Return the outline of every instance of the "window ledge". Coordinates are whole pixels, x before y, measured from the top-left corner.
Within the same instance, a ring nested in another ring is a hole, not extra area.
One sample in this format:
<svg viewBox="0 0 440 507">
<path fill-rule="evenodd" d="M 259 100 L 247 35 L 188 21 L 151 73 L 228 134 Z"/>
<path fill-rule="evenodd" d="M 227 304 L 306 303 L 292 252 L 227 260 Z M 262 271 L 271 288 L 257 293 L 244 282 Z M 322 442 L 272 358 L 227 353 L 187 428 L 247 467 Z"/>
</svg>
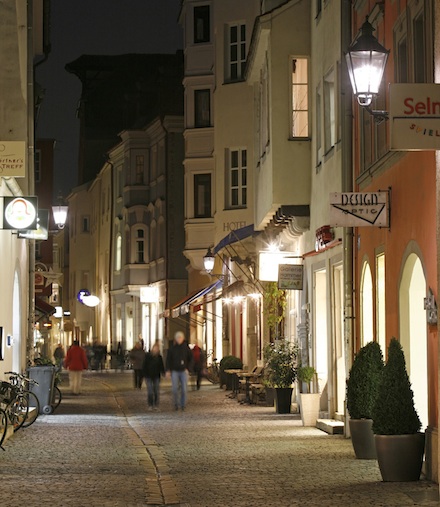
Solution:
<svg viewBox="0 0 440 507">
<path fill-rule="evenodd" d="M 311 137 L 288 137 L 288 141 L 299 142 L 309 142 L 311 141 Z"/>
</svg>

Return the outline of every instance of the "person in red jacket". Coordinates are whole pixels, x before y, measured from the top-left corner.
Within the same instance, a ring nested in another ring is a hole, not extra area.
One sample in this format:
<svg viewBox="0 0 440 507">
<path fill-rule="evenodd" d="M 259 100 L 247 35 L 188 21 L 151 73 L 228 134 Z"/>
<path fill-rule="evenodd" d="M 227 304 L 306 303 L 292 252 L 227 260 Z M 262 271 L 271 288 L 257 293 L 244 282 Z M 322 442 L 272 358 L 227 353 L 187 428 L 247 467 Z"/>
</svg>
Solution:
<svg viewBox="0 0 440 507">
<path fill-rule="evenodd" d="M 81 390 L 82 372 L 83 370 L 88 368 L 88 363 L 85 351 L 79 344 L 78 340 L 74 340 L 72 345 L 68 351 L 65 360 L 65 366 L 69 371 L 69 383 L 72 389 L 72 393 L 75 395 L 79 395 Z"/>
</svg>

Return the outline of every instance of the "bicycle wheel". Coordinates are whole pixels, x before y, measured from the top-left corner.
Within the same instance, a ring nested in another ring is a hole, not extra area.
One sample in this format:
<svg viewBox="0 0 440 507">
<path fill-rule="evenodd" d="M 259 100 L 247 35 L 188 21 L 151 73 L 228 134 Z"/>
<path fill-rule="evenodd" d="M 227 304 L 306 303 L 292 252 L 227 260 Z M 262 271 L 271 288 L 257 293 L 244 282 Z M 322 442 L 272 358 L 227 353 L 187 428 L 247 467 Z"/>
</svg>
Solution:
<svg viewBox="0 0 440 507">
<path fill-rule="evenodd" d="M 54 394 L 53 411 L 55 411 L 58 407 L 60 404 L 62 400 L 62 394 L 60 390 L 56 385 L 54 388 Z"/>
<path fill-rule="evenodd" d="M 7 433 L 8 419 L 5 411 L 1 407 L 0 409 L 0 448 L 4 450 L 2 446 L 3 443 L 5 439 Z"/>
<path fill-rule="evenodd" d="M 35 422 L 40 412 L 40 405 L 39 401 L 37 397 L 33 392 L 29 391 L 25 391 L 23 393 L 27 400 L 28 404 L 28 415 L 22 426 L 24 428 L 28 427 Z"/>
<path fill-rule="evenodd" d="M 29 407 L 28 404 L 29 399 L 25 396 L 19 395 L 12 400 L 7 406 L 5 410 L 8 416 L 9 420 L 13 427 L 15 432 L 19 430 L 22 427 L 28 416 Z"/>
</svg>

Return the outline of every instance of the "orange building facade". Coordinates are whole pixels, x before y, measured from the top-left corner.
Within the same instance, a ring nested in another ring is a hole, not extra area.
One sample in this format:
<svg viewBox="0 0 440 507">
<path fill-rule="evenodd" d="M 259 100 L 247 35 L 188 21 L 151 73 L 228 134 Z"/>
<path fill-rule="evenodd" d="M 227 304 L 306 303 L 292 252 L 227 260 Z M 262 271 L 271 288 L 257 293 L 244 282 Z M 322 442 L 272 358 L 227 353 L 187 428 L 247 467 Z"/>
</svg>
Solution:
<svg viewBox="0 0 440 507">
<path fill-rule="evenodd" d="M 438 481 L 438 346 L 436 318 L 425 309 L 426 300 L 430 295 L 437 300 L 436 191 L 436 164 L 434 151 L 390 151 L 390 122 L 377 123 L 369 113 L 355 103 L 354 110 L 353 152 L 354 156 L 354 190 L 360 192 L 389 191 L 389 228 L 361 227 L 354 229 L 354 271 L 356 302 L 355 349 L 374 339 L 380 343 L 386 358 L 386 349 L 391 337 L 397 337 L 403 346 L 417 410 L 422 421 L 422 428 L 426 433 L 426 470 L 428 478 Z M 430 0 L 402 0 L 379 2 L 370 0 L 366 2 L 353 2 L 352 19 L 353 39 L 367 16 L 375 29 L 375 35 L 383 46 L 391 50 L 385 72 L 381 93 L 372 104 L 372 109 L 389 110 L 389 83 L 430 83 L 434 82 L 433 55 L 433 26 L 434 2 Z"/>
</svg>

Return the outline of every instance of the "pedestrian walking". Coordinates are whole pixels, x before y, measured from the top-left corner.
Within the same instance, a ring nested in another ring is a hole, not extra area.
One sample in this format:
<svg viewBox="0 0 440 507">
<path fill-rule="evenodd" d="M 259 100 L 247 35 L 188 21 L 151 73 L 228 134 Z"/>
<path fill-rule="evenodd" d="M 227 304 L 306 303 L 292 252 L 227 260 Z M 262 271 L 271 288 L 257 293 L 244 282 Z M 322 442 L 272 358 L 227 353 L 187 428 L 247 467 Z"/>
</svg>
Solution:
<svg viewBox="0 0 440 507">
<path fill-rule="evenodd" d="M 174 406 L 176 412 L 179 408 L 179 404 L 182 411 L 185 410 L 186 404 L 188 373 L 192 366 L 192 353 L 188 345 L 185 340 L 185 335 L 181 330 L 175 333 L 173 346 L 169 350 L 167 356 L 167 372 L 171 375 Z"/>
<path fill-rule="evenodd" d="M 198 391 L 201 386 L 201 382 L 205 369 L 205 359 L 206 357 L 204 351 L 196 343 L 192 349 L 193 361 L 193 372 L 196 377 L 196 387 Z"/>
<path fill-rule="evenodd" d="M 134 374 L 134 385 L 135 389 L 141 389 L 142 385 L 143 377 L 143 368 L 145 357 L 145 351 L 143 350 L 140 342 L 137 342 L 132 350 L 130 351 L 129 356 L 133 368 Z"/>
<path fill-rule="evenodd" d="M 72 345 L 69 349 L 66 356 L 64 364 L 69 371 L 69 384 L 71 388 L 74 395 L 78 395 L 81 393 L 82 373 L 83 370 L 88 368 L 88 363 L 85 350 L 79 346 L 78 340 L 74 340 Z"/>
<path fill-rule="evenodd" d="M 150 351 L 146 354 L 144 362 L 143 373 L 146 379 L 148 398 L 148 407 L 152 410 L 158 410 L 159 404 L 159 394 L 161 377 L 165 374 L 163 359 L 160 353 L 160 349 L 158 344 L 154 344 Z"/>
<path fill-rule="evenodd" d="M 53 354 L 57 368 L 60 372 L 65 358 L 65 352 L 63 347 L 61 343 L 58 343 L 58 344 Z"/>
</svg>

